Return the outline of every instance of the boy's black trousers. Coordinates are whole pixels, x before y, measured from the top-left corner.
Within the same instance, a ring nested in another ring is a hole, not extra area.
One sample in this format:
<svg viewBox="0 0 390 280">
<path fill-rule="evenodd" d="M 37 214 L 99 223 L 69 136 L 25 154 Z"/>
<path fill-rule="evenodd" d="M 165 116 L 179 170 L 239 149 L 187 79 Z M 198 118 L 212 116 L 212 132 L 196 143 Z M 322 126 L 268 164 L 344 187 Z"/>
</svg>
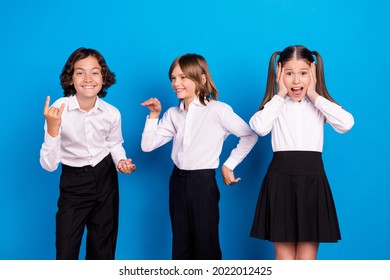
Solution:
<svg viewBox="0 0 390 280">
<path fill-rule="evenodd" d="M 86 247 L 86 259 L 95 260 L 111 260 L 115 258 L 115 253 L 118 229 L 119 198 L 118 183 L 118 174 L 110 154 L 109 153 L 97 166 L 73 167 L 62 165 L 62 172 L 60 180 L 60 196 L 58 202 L 58 211 L 56 215 L 56 259 L 63 259 L 70 260 L 79 258 L 79 251 L 85 227 L 87 228 Z"/>
</svg>

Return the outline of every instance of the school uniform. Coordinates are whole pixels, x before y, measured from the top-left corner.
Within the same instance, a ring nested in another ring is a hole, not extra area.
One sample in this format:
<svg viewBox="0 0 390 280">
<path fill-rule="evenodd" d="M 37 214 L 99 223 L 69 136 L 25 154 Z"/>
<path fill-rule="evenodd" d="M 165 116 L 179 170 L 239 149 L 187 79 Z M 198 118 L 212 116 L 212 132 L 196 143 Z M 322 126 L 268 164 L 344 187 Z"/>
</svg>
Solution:
<svg viewBox="0 0 390 280">
<path fill-rule="evenodd" d="M 40 153 L 40 162 L 43 168 L 49 171 L 54 171 L 62 162 L 62 171 L 60 181 L 60 196 L 58 200 L 58 210 L 56 216 L 56 259 L 78 259 L 81 241 L 85 227 L 87 226 L 86 259 L 114 259 L 118 228 L 118 219 L 119 201 L 117 165 L 121 159 L 126 159 L 125 151 L 122 145 L 123 141 L 121 129 L 121 121 L 120 112 L 113 106 L 98 98 L 93 108 L 88 112 L 81 110 L 75 95 L 58 99 L 52 106 L 59 108 L 65 102 L 65 108 L 62 114 L 62 121 L 59 135 L 53 138 L 47 132 L 47 126 L 45 122 L 45 138 Z"/>
<path fill-rule="evenodd" d="M 240 138 L 238 145 L 223 164 L 232 170 L 246 157 L 257 141 L 257 136 L 243 120 L 227 104 L 213 100 L 202 105 L 197 97 L 189 106 L 188 111 L 184 110 L 183 100 L 178 107 L 173 107 L 167 110 L 160 121 L 147 118 L 142 136 L 141 147 L 143 151 L 151 151 L 173 140 L 173 144 L 171 156 L 174 164 L 169 186 L 169 204 L 173 238 L 172 259 L 221 259 L 222 255 L 220 247 L 218 230 L 219 220 L 219 203 L 220 195 L 215 176 L 215 170 L 219 165 L 219 158 L 224 141 L 230 133 Z"/>
<path fill-rule="evenodd" d="M 353 116 L 338 105 L 321 96 L 317 98 L 314 104 L 306 97 L 299 102 L 294 101 L 289 97 L 281 98 L 276 94 L 267 104 L 250 119 L 250 127 L 263 137 L 271 131 L 271 138 L 274 154 L 262 184 L 256 208 L 250 236 L 276 242 L 337 242 L 341 237 L 335 205 L 322 160 L 324 128 L 324 122 L 329 123 L 338 133 L 344 133 L 350 130 L 354 123 Z"/>
</svg>

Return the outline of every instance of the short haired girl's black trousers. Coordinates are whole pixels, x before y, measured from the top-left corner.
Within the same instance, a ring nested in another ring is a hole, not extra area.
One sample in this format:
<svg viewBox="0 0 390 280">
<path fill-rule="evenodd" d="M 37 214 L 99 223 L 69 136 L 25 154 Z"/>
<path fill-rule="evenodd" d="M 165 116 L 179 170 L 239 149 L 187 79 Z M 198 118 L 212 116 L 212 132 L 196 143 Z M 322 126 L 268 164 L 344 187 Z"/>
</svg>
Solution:
<svg viewBox="0 0 390 280">
<path fill-rule="evenodd" d="M 172 259 L 187 260 L 193 259 L 204 260 L 222 259 L 222 255 L 219 242 L 219 207 L 220 193 L 216 182 L 214 169 L 194 170 L 180 170 L 175 166 L 170 178 L 169 193 L 169 204 L 173 236 L 172 253 Z"/>
<path fill-rule="evenodd" d="M 115 253 L 118 229 L 119 196 L 118 187 L 118 175 L 110 154 L 94 167 L 89 166 L 81 167 L 73 167 L 62 165 L 62 172 L 60 182 L 60 196 L 58 202 L 58 211 L 56 215 L 56 247 L 57 251 L 56 256 L 57 259 L 78 259 L 81 242 L 85 226 L 87 228 L 86 251 L 86 259 L 100 260 L 110 260 L 115 258 Z"/>
</svg>

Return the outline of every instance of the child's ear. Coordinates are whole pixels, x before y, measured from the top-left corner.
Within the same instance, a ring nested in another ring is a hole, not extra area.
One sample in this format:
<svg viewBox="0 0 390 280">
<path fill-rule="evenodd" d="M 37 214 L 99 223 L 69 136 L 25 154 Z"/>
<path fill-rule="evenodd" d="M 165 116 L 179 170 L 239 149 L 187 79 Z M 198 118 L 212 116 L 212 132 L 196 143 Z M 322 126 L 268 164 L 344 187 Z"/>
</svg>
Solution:
<svg viewBox="0 0 390 280">
<path fill-rule="evenodd" d="M 201 77 L 201 81 L 203 85 L 206 83 L 207 79 L 205 75 L 206 74 L 202 74 Z"/>
</svg>

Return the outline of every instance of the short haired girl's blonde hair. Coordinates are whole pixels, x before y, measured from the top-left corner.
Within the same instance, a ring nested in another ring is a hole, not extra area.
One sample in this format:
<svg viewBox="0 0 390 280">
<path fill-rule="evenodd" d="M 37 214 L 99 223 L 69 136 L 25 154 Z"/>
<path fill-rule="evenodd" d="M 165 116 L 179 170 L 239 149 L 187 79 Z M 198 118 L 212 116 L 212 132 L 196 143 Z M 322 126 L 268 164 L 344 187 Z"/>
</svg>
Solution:
<svg viewBox="0 0 390 280">
<path fill-rule="evenodd" d="M 176 66 L 179 66 L 186 78 L 190 79 L 195 83 L 196 87 L 196 94 L 199 98 L 200 102 L 205 105 L 205 101 L 216 100 L 218 99 L 218 91 L 212 79 L 206 60 L 201 55 L 195 54 L 185 54 L 176 58 L 172 63 L 169 70 L 169 79 L 172 80 L 171 77 L 173 71 Z M 204 84 L 202 81 L 202 74 L 206 78 L 206 82 Z"/>
</svg>

